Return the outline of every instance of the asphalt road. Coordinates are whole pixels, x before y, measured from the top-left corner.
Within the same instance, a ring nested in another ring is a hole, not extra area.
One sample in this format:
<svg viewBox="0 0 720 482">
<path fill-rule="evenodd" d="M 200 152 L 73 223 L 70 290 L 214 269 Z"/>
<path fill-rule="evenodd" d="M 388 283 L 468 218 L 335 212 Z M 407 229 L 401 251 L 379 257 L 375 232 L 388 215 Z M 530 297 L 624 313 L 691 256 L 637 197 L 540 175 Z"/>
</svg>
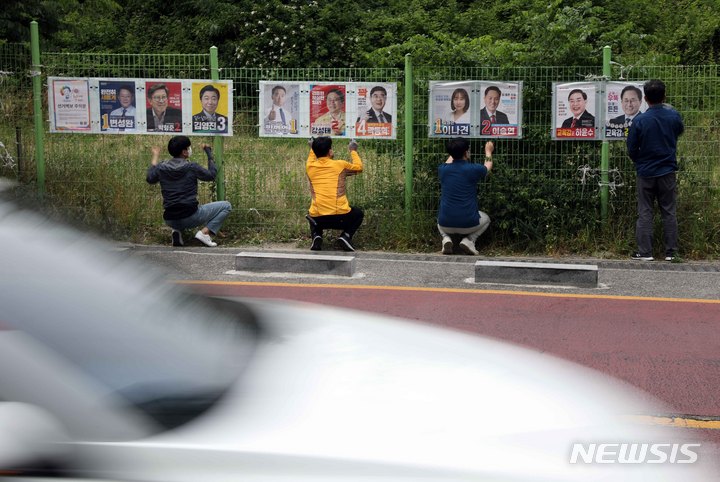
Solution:
<svg viewBox="0 0 720 482">
<path fill-rule="evenodd" d="M 668 404 L 671 415 L 686 421 L 697 421 L 708 439 L 720 441 L 720 420 L 720 306 L 720 263 L 688 263 L 646 262 L 618 260 L 525 258 L 521 261 L 587 263 L 598 265 L 598 288 L 482 284 L 474 282 L 474 262 L 485 257 L 398 254 L 381 252 L 329 253 L 356 257 L 356 274 L 352 277 L 279 273 L 255 273 L 235 271 L 234 257 L 241 252 L 309 254 L 309 251 L 284 247 L 260 248 L 256 247 L 219 249 L 122 246 L 123 252 L 163 269 L 169 277 L 208 294 L 308 301 L 397 316 L 445 326 L 522 345 L 579 363 L 631 384 Z"/>
</svg>

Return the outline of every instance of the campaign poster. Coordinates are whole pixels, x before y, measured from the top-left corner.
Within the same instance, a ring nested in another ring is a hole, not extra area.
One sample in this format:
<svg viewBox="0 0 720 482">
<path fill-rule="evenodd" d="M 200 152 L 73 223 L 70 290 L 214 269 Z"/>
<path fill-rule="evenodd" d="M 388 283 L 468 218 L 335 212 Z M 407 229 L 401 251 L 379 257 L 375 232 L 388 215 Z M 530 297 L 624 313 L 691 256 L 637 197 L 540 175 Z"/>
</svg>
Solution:
<svg viewBox="0 0 720 482">
<path fill-rule="evenodd" d="M 343 84 L 317 84 L 310 87 L 310 134 L 313 136 L 346 136 L 346 86 Z"/>
<path fill-rule="evenodd" d="M 98 84 L 99 98 L 100 132 L 134 132 L 136 129 L 136 101 L 135 97 L 136 93 L 134 80 L 99 80 Z"/>
<path fill-rule="evenodd" d="M 473 82 L 443 82 L 431 81 L 430 86 L 430 124 L 429 137 L 470 137 L 472 133 L 472 125 L 473 107 L 471 101 Z"/>
<path fill-rule="evenodd" d="M 522 83 L 493 82 L 481 81 L 478 90 L 480 98 L 480 137 L 521 138 L 521 129 Z"/>
<path fill-rule="evenodd" d="M 183 131 L 182 112 L 182 81 L 158 80 L 157 81 L 145 81 L 146 109 L 146 131 L 152 133 L 179 133 Z"/>
<path fill-rule="evenodd" d="M 300 108 L 300 85 L 296 83 L 283 83 L 261 82 L 260 117 L 261 135 L 270 136 L 297 136 L 300 132 L 298 124 Z"/>
<path fill-rule="evenodd" d="M 231 121 L 229 115 L 231 102 L 231 90 L 228 82 L 198 81 L 193 81 L 191 87 L 191 92 L 192 100 L 191 104 L 192 120 L 192 133 L 201 134 L 227 134 L 230 128 Z"/>
<path fill-rule="evenodd" d="M 606 139 L 611 140 L 624 140 L 627 136 L 628 131 L 631 124 L 635 117 L 646 110 L 648 106 L 644 101 L 643 90 L 643 83 L 629 82 L 606 82 L 605 117 L 606 121 L 604 134 Z"/>
<path fill-rule="evenodd" d="M 51 131 L 91 132 L 91 122 L 89 91 L 89 79 L 69 79 L 49 78 L 50 104 L 52 110 L 51 121 Z"/>
<path fill-rule="evenodd" d="M 553 83 L 553 138 L 561 140 L 595 140 L 600 138 L 600 132 L 598 121 L 600 102 L 598 102 L 598 84 L 593 82 L 577 82 L 573 83 Z"/>
<path fill-rule="evenodd" d="M 359 138 L 376 138 L 395 139 L 396 112 L 396 83 L 372 83 L 370 84 L 356 84 L 356 105 L 357 117 L 355 123 L 355 135 Z"/>
</svg>

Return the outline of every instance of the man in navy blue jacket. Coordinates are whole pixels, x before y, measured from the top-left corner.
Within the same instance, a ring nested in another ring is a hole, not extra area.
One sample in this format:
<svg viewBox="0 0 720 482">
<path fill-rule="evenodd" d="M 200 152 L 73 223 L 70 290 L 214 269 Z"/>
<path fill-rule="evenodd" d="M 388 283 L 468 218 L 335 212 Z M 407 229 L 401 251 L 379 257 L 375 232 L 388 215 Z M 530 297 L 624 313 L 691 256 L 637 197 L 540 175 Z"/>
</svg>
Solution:
<svg viewBox="0 0 720 482">
<path fill-rule="evenodd" d="M 490 141 L 485 144 L 485 160 L 483 165 L 470 163 L 469 140 L 462 138 L 449 139 L 446 145 L 449 156 L 446 162 L 440 165 L 438 169 L 438 174 L 441 186 L 441 194 L 438 218 L 438 229 L 442 237 L 442 254 L 453 254 L 453 244 L 450 234 L 460 234 L 464 236 L 459 244 L 459 248 L 464 254 L 475 255 L 479 254 L 475 247 L 475 243 L 478 237 L 486 230 L 490 223 L 490 219 L 487 214 L 478 210 L 477 189 L 478 182 L 485 178 L 492 168 L 492 155 L 495 145 Z"/>
<path fill-rule="evenodd" d="M 186 136 L 175 136 L 168 142 L 168 151 L 174 157 L 159 164 L 160 147 L 153 147 L 151 165 L 148 169 L 146 179 L 149 184 L 160 183 L 164 210 L 163 216 L 165 223 L 173 229 L 172 236 L 173 246 L 183 246 L 181 231 L 202 225 L 194 237 L 210 248 L 218 245 L 211 238 L 210 234 L 216 235 L 231 210 L 231 204 L 225 200 L 199 205 L 197 198 L 197 181 L 214 181 L 217 171 L 210 146 L 206 144 L 201 145 L 208 158 L 208 169 L 188 160 L 192 153 L 191 140 Z"/>
<path fill-rule="evenodd" d="M 672 261 L 677 256 L 678 244 L 678 231 L 676 215 L 677 193 L 676 181 L 678 168 L 676 154 L 678 137 L 683 133 L 684 127 L 681 115 L 669 105 L 664 104 L 666 87 L 661 80 L 649 80 L 644 85 L 644 96 L 649 108 L 642 114 L 637 116 L 630 127 L 627 139 L 628 154 L 635 164 L 637 175 L 637 195 L 638 217 L 636 224 L 636 238 L 638 251 L 631 256 L 634 260 L 653 261 L 652 237 L 653 230 L 654 201 L 657 200 L 663 223 L 663 239 L 666 261 Z"/>
</svg>

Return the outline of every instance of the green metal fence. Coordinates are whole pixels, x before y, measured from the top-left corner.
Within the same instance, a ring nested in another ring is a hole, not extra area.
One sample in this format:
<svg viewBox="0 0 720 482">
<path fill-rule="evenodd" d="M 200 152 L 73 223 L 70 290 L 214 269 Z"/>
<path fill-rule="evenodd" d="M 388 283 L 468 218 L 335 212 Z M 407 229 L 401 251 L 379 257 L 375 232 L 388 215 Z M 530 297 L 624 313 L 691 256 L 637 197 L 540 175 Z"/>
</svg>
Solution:
<svg viewBox="0 0 720 482">
<path fill-rule="evenodd" d="M 234 80 L 234 137 L 224 139 L 224 196 L 235 208 L 225 227 L 232 241 L 303 240 L 307 230 L 303 216 L 309 204 L 309 189 L 304 170 L 307 148 L 306 140 L 258 137 L 258 84 L 260 80 L 313 81 L 398 82 L 398 129 L 396 141 L 361 141 L 360 152 L 366 164 L 366 171 L 352 180 L 349 187 L 350 202 L 366 209 L 366 222 L 357 239 L 364 248 L 434 249 L 438 239 L 434 225 L 439 196 L 437 165 L 445 158 L 444 141 L 427 137 L 429 80 L 523 80 L 523 140 L 497 140 L 495 173 L 481 188 L 481 204 L 494 221 L 481 243 L 500 248 L 549 251 L 577 247 L 599 252 L 613 247 L 593 246 L 594 238 L 624 239 L 631 244 L 635 213 L 634 172 L 622 141 L 609 142 L 609 223 L 602 223 L 600 212 L 600 142 L 551 141 L 552 81 L 569 82 L 601 77 L 603 68 L 578 67 L 461 68 L 413 66 L 412 146 L 405 146 L 405 71 L 398 69 L 243 69 L 220 67 L 219 78 Z M 154 242 L 162 239 L 161 199 L 157 188 L 144 183 L 151 145 L 166 144 L 166 137 L 150 136 L 46 134 L 46 193 L 55 206 L 119 237 Z M 687 129 L 680 143 L 680 220 L 683 236 L 706 240 L 708 256 L 719 253 L 720 189 L 720 91 L 718 66 L 654 66 L 613 69 L 613 80 L 641 81 L 650 78 L 662 78 L 668 86 L 668 99 L 683 115 Z M 210 78 L 210 55 L 67 53 L 42 53 L 42 76 L 75 76 L 161 78 Z M 28 52 L 20 46 L 0 45 L 2 118 L 0 140 L 7 146 L 17 126 L 25 133 L 31 130 Z M 412 193 L 406 193 L 406 147 L 412 158 Z M 202 201 L 215 199 L 218 187 L 211 184 L 201 190 Z M 32 153 L 32 135 L 22 135 L 22 152 Z M 337 157 L 347 155 L 345 140 L 336 140 Z M 32 160 L 28 157 L 24 182 L 32 182 Z M 483 140 L 472 140 L 472 152 L 482 152 Z M 17 175 L 16 171 L 3 167 L 3 175 Z"/>
</svg>

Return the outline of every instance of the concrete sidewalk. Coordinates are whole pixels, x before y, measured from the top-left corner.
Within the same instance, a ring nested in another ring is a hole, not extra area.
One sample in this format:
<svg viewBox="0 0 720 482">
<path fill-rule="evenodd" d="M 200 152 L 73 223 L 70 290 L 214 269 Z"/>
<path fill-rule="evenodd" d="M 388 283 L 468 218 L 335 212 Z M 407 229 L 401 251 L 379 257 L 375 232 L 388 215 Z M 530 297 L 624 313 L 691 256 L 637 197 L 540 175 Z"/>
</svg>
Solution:
<svg viewBox="0 0 720 482">
<path fill-rule="evenodd" d="M 696 262 L 672 263 L 658 260 L 651 262 L 570 257 L 566 258 L 534 257 L 497 257 L 430 254 L 413 254 L 365 251 L 350 253 L 328 250 L 317 254 L 355 257 L 356 267 L 353 277 L 346 276 L 291 273 L 262 273 L 235 270 L 235 257 L 239 252 L 311 254 L 310 250 L 293 248 L 283 245 L 205 248 L 201 247 L 174 248 L 167 246 L 153 246 L 126 244 L 116 244 L 118 250 L 133 258 L 160 266 L 171 279 L 240 282 L 253 282 L 413 287 L 445 289 L 515 291 L 576 294 L 720 300 L 720 262 Z M 475 282 L 474 263 L 479 260 L 492 261 L 522 261 L 540 263 L 560 263 L 593 264 L 598 265 L 598 288 L 585 288 L 515 284 L 488 284 Z"/>
</svg>

